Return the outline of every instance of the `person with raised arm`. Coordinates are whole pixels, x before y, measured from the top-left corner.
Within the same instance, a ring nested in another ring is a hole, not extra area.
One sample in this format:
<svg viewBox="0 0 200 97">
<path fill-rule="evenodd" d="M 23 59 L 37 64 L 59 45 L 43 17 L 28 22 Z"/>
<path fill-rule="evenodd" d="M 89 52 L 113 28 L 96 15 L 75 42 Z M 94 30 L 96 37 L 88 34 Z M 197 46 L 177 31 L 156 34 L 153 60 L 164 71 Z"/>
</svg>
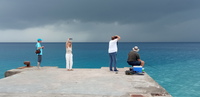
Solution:
<svg viewBox="0 0 200 97">
<path fill-rule="evenodd" d="M 68 41 L 66 41 L 66 56 L 65 54 L 66 60 L 66 67 L 67 71 L 73 71 L 72 67 L 73 65 L 73 60 L 72 47 L 72 42 L 69 40 L 72 40 L 72 38 L 68 38 Z"/>
<path fill-rule="evenodd" d="M 114 71 L 118 72 L 116 71 L 118 71 L 117 68 L 116 63 L 117 65 L 117 60 L 116 60 L 118 48 L 117 43 L 118 45 L 118 40 L 122 39 L 119 37 L 121 36 L 116 35 L 114 36 L 112 36 L 110 41 L 109 42 L 109 46 L 108 50 L 110 61 L 110 66 L 109 67 L 110 71 L 113 71 L 113 67 L 114 67 Z"/>
</svg>

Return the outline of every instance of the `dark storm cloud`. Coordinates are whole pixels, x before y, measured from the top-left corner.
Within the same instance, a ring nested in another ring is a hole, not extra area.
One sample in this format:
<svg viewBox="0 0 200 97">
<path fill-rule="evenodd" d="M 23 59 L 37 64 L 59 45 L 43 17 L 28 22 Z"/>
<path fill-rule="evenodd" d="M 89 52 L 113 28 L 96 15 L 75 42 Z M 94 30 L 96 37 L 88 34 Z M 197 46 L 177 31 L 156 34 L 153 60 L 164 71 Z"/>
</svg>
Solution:
<svg viewBox="0 0 200 97">
<path fill-rule="evenodd" d="M 110 36 L 118 34 L 122 37 L 121 41 L 140 42 L 146 41 L 149 42 L 163 42 L 167 41 L 171 42 L 188 41 L 186 42 L 199 41 L 200 43 L 199 35 L 200 27 L 199 29 L 200 15 L 200 0 L 0 0 L 0 42 L 15 41 L 35 41 L 36 38 L 40 37 L 47 41 L 65 41 L 67 37 L 73 37 L 74 41 L 89 42 L 93 41 L 97 42 L 108 41 L 110 38 Z M 19 35 L 19 34 L 26 38 L 13 37 L 18 35 Z M 10 37 L 9 39 L 6 37 Z"/>
<path fill-rule="evenodd" d="M 200 1 L 198 0 L 0 0 L 0 17 L 1 15 L 0 22 L 0 29 L 12 29 L 25 28 L 35 26 L 39 26 L 53 23 L 61 21 L 76 19 L 85 22 L 97 22 L 108 23 L 117 21 L 118 22 L 124 24 L 146 23 L 155 21 L 166 16 L 176 13 L 193 10 L 198 9 L 199 11 L 199 7 Z M 187 20 L 191 18 L 199 18 L 200 14 L 198 13 L 193 13 L 189 14 L 182 16 L 170 18 L 174 21 L 168 21 L 168 23 L 172 23 L 181 22 Z"/>
</svg>

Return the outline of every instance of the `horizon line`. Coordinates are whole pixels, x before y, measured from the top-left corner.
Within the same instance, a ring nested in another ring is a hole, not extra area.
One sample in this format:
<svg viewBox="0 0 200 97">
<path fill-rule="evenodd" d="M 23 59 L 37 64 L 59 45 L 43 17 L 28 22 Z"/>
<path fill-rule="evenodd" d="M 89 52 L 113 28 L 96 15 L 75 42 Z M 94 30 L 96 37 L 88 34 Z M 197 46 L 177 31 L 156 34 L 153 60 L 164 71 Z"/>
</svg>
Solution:
<svg viewBox="0 0 200 97">
<path fill-rule="evenodd" d="M 124 43 L 199 43 L 197 42 L 189 42 L 185 41 L 187 42 L 121 42 Z M 34 42 L 0 42 L 1 43 L 36 43 L 38 41 Z M 75 43 L 108 43 L 106 42 L 72 42 Z M 64 42 L 41 42 L 44 43 L 66 43 Z M 109 41 L 108 40 L 108 42 L 109 42 Z M 120 41 L 119 40 L 119 42 L 120 42 Z"/>
</svg>

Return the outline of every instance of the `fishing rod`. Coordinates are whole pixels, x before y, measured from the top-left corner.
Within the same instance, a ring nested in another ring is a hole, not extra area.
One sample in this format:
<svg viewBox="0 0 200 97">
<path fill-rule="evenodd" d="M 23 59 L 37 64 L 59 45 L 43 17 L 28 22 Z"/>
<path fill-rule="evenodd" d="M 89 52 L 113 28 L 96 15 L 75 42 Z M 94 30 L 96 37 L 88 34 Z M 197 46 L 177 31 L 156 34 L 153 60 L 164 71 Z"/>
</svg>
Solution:
<svg viewBox="0 0 200 97">
<path fill-rule="evenodd" d="M 158 69 L 156 67 L 149 65 L 146 63 L 144 64 L 154 69 Z"/>
</svg>

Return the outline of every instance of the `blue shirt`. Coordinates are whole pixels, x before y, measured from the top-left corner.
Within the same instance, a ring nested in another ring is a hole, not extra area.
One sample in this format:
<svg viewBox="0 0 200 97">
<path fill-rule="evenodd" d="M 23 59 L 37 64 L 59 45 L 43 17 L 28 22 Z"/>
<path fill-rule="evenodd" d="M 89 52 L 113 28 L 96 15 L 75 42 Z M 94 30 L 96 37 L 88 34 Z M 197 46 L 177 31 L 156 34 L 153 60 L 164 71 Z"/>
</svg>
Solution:
<svg viewBox="0 0 200 97">
<path fill-rule="evenodd" d="M 40 43 L 38 42 L 37 41 L 36 48 L 37 49 L 39 48 L 37 47 L 42 47 Z M 40 49 L 41 52 L 38 54 L 36 55 L 42 55 L 42 50 L 44 49 Z"/>
</svg>

